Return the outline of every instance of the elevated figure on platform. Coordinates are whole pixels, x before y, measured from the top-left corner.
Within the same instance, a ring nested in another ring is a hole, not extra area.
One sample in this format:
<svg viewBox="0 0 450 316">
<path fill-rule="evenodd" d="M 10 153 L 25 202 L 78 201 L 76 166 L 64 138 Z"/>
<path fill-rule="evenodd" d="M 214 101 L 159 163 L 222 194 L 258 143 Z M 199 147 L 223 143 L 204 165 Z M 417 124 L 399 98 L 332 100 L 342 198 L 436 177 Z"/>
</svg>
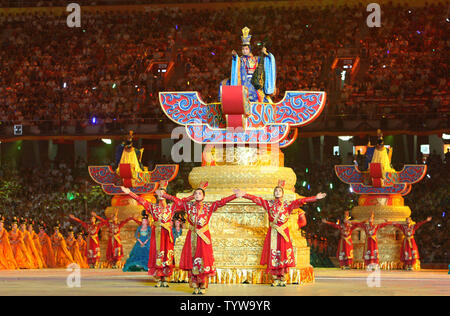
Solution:
<svg viewBox="0 0 450 316">
<path fill-rule="evenodd" d="M 122 270 L 125 272 L 130 271 L 148 271 L 148 267 L 150 250 L 150 239 L 152 230 L 149 224 L 148 216 L 144 209 L 142 212 L 142 220 L 137 222 L 138 226 L 135 233 L 136 242 L 130 253 L 128 258 Z"/>
<path fill-rule="evenodd" d="M 185 211 L 189 225 L 189 230 L 187 233 L 179 264 L 180 269 L 187 271 L 190 279 L 190 286 L 194 288 L 193 294 L 205 294 L 208 286 L 208 277 L 216 275 L 213 251 L 209 226 L 209 222 L 213 213 L 219 208 L 224 206 L 235 199 L 241 197 L 245 194 L 239 190 L 235 190 L 235 194 L 214 202 L 203 202 L 205 195 L 205 191 L 201 188 L 196 188 L 193 193 L 195 201 L 191 202 L 186 201 L 167 194 L 163 192 L 162 197 L 173 201 L 177 205 L 178 211 Z"/>
<path fill-rule="evenodd" d="M 259 43 L 258 45 L 261 49 L 262 56 L 254 56 L 252 53 L 250 43 L 251 37 L 249 28 L 245 27 L 242 31 L 242 55 L 240 58 L 235 50 L 232 51 L 232 58 L 231 77 L 228 83 L 233 86 L 241 85 L 247 87 L 250 101 L 255 102 L 272 102 L 269 96 L 275 93 L 276 71 L 275 59 L 273 55 L 267 51 L 264 43 Z"/>
<path fill-rule="evenodd" d="M 397 223 L 393 222 L 392 225 L 402 231 L 404 235 L 404 239 L 401 248 L 401 253 L 400 258 L 405 267 L 406 270 L 411 271 L 413 270 L 415 265 L 418 263 L 420 258 L 418 248 L 414 236 L 417 229 L 424 224 L 431 221 L 432 218 L 430 217 L 423 221 L 418 223 L 412 221 L 411 217 L 407 217 L 405 224 L 401 223 Z"/>
<path fill-rule="evenodd" d="M 252 201 L 256 204 L 262 207 L 268 212 L 269 218 L 269 229 L 266 236 L 262 252 L 260 263 L 262 265 L 267 265 L 267 272 L 272 275 L 273 281 L 272 286 L 286 286 L 285 274 L 289 272 L 289 267 L 295 267 L 295 256 L 289 232 L 288 223 L 289 218 L 293 211 L 306 203 L 314 202 L 327 196 L 325 193 L 319 193 L 315 196 L 311 197 L 297 199 L 290 203 L 283 201 L 284 191 L 284 181 L 280 180 L 277 187 L 274 188 L 274 199 L 269 201 L 246 193 L 243 197 Z M 302 210 L 298 217 L 298 229 L 306 225 L 306 216 Z"/>
<path fill-rule="evenodd" d="M 145 171 L 145 167 L 143 166 L 141 162 L 143 151 L 143 149 L 138 149 L 133 146 L 133 131 L 130 131 L 129 134 L 121 144 L 117 146 L 116 150 L 115 157 L 116 168 L 119 168 L 120 164 L 130 164 L 131 170 L 132 173 L 141 172 Z M 117 169 L 116 172 L 119 172 L 119 169 Z"/>
<path fill-rule="evenodd" d="M 345 211 L 344 219 L 336 224 L 337 223 L 330 222 L 325 219 L 322 219 L 322 222 L 333 227 L 338 230 L 340 234 L 340 238 L 337 251 L 337 256 L 341 269 L 348 270 L 351 266 L 353 262 L 353 248 L 352 235 L 351 237 L 352 232 L 357 226 L 352 224 L 350 221 L 349 213 Z"/>
</svg>

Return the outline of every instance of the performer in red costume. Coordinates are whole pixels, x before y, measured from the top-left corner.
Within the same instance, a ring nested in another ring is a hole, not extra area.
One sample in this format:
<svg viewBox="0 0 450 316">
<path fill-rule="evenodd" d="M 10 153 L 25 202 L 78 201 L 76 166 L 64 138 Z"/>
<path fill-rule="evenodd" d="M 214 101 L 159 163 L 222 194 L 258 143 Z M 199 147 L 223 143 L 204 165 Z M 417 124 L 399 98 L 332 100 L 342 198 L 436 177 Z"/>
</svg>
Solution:
<svg viewBox="0 0 450 316">
<path fill-rule="evenodd" d="M 288 273 L 290 267 L 295 267 L 295 258 L 292 243 L 289 232 L 288 225 L 289 218 L 293 210 L 298 208 L 307 203 L 316 201 L 325 197 L 326 193 L 320 193 L 312 197 L 298 199 L 290 203 L 283 201 L 284 189 L 284 181 L 279 181 L 279 185 L 274 190 L 274 200 L 267 201 L 262 198 L 247 194 L 242 197 L 252 201 L 263 208 L 268 212 L 270 225 L 269 229 L 267 233 L 263 248 L 260 263 L 262 265 L 267 265 L 267 272 L 272 275 L 273 279 L 272 286 L 286 286 L 285 274 Z M 298 221 L 298 225 L 299 229 L 306 225 L 306 218 L 303 211 L 299 214 Z"/>
<path fill-rule="evenodd" d="M 180 269 L 188 271 L 190 282 L 190 286 L 194 288 L 193 294 L 205 294 L 208 286 L 208 277 L 215 275 L 216 271 L 214 264 L 213 250 L 211 240 L 211 235 L 209 229 L 209 222 L 214 211 L 237 198 L 243 197 L 244 193 L 236 189 L 234 194 L 215 202 L 209 203 L 203 202 L 205 195 L 205 191 L 201 188 L 197 188 L 193 193 L 195 201 L 191 202 L 184 201 L 163 192 L 161 197 L 174 201 L 178 207 L 178 211 L 185 211 L 189 225 L 189 230 L 186 237 L 180 260 Z"/>
<path fill-rule="evenodd" d="M 181 204 L 174 203 L 171 205 L 167 205 L 166 200 L 162 195 L 162 191 L 166 191 L 165 187 L 167 183 L 162 183 L 157 191 L 158 200 L 156 204 L 150 203 L 132 192 L 129 188 L 121 187 L 122 191 L 134 199 L 145 208 L 146 212 L 154 219 L 151 228 L 150 245 L 148 267 L 148 274 L 155 277 L 158 281 L 155 287 L 169 287 L 168 280 L 172 274 L 174 265 L 174 239 L 172 231 L 172 219 L 177 209 L 181 208 Z M 195 198 L 191 196 L 183 199 L 180 201 L 187 202 Z"/>
<path fill-rule="evenodd" d="M 375 225 L 374 222 L 374 213 L 372 213 L 367 224 L 367 220 L 359 223 L 355 222 L 352 224 L 355 226 L 361 228 L 365 231 L 366 238 L 365 247 L 363 254 L 363 257 L 365 265 L 368 270 L 373 270 L 377 269 L 379 262 L 379 254 L 378 247 L 377 234 L 378 230 L 393 223 L 387 221 L 383 223 Z"/>
<path fill-rule="evenodd" d="M 401 260 L 405 266 L 408 271 L 412 271 L 414 266 L 419 260 L 419 254 L 417 245 L 414 238 L 415 233 L 418 228 L 422 225 L 430 221 L 433 218 L 429 217 L 424 221 L 417 223 L 413 222 L 409 216 L 406 220 L 406 224 L 397 223 L 393 223 L 393 227 L 394 226 L 400 229 L 403 233 L 405 237 L 402 244 L 401 249 Z"/>
<path fill-rule="evenodd" d="M 348 212 L 345 212 L 345 216 L 342 222 L 338 222 L 337 224 L 330 222 L 325 219 L 322 220 L 322 222 L 331 226 L 340 231 L 340 238 L 338 246 L 337 255 L 340 265 L 341 269 L 349 270 L 353 262 L 353 245 L 351 233 L 357 226 L 352 224 L 349 220 Z"/>
<path fill-rule="evenodd" d="M 87 243 L 85 253 L 86 258 L 90 268 L 98 268 L 100 257 L 100 249 L 98 233 L 102 227 L 108 224 L 107 222 L 103 222 L 97 223 L 96 214 L 92 212 L 91 222 L 89 224 L 80 220 L 72 215 L 69 215 L 69 218 L 81 224 L 84 229 L 88 234 Z"/>
<path fill-rule="evenodd" d="M 113 217 L 109 219 L 104 219 L 98 216 L 94 212 L 93 214 L 97 219 L 101 221 L 101 226 L 108 226 L 109 235 L 109 239 L 107 248 L 106 257 L 108 264 L 111 268 L 118 268 L 118 265 L 123 257 L 123 247 L 122 242 L 120 236 L 120 232 L 123 226 L 131 220 L 138 222 L 137 220 L 132 217 L 130 217 L 120 222 L 118 220 L 117 210 Z"/>
</svg>

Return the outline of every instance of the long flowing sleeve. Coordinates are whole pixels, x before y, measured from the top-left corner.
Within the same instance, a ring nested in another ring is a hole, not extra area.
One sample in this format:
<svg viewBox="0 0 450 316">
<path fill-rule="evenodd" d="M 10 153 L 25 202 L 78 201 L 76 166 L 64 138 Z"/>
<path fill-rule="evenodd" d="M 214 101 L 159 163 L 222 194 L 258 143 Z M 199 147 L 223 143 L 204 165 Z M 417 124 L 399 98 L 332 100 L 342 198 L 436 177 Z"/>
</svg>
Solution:
<svg viewBox="0 0 450 316">
<path fill-rule="evenodd" d="M 295 200 L 289 204 L 288 209 L 290 213 L 295 209 L 298 208 L 307 203 L 318 201 L 317 200 L 315 196 L 311 197 L 302 198 Z"/>
<path fill-rule="evenodd" d="M 166 193 L 163 193 L 162 196 L 166 199 L 170 200 L 174 202 L 172 206 L 172 210 L 175 212 L 180 212 L 186 210 L 188 200 L 185 199 L 190 198 L 190 196 L 184 199 L 180 199 L 174 196 L 172 196 Z"/>
<path fill-rule="evenodd" d="M 415 224 L 414 229 L 414 234 L 418 228 L 429 221 L 425 220 L 420 222 L 419 222 Z"/>
<path fill-rule="evenodd" d="M 224 206 L 228 203 L 237 198 L 235 193 L 232 195 L 221 199 L 221 200 L 213 202 L 211 205 L 211 212 L 213 212 L 217 210 L 219 208 Z"/>
<path fill-rule="evenodd" d="M 132 192 L 131 191 L 128 195 L 132 198 L 136 200 L 140 205 L 144 206 L 145 209 L 149 212 L 151 211 L 152 205 L 152 204 L 148 202 L 148 201 Z"/>
<path fill-rule="evenodd" d="M 267 210 L 269 210 L 270 206 L 268 201 L 264 199 L 263 198 L 248 194 L 246 194 L 242 197 L 248 199 L 252 201 L 257 205 L 262 207 Z"/>
<path fill-rule="evenodd" d="M 326 221 L 322 222 L 324 223 L 331 226 L 336 229 L 340 229 L 339 225 L 336 224 L 332 222 Z"/>
<path fill-rule="evenodd" d="M 266 95 L 270 95 L 274 93 L 276 88 L 276 65 L 274 56 L 270 53 L 268 53 L 268 55 L 264 57 L 264 68 L 265 76 L 264 91 Z"/>
<path fill-rule="evenodd" d="M 71 219 L 76 222 L 82 225 L 82 226 L 86 231 L 88 228 L 88 224 L 85 222 L 77 218 L 73 217 L 74 218 L 68 218 Z"/>
<path fill-rule="evenodd" d="M 135 219 L 132 217 L 130 217 L 124 220 L 119 223 L 119 228 L 121 228 L 130 221 Z"/>
</svg>

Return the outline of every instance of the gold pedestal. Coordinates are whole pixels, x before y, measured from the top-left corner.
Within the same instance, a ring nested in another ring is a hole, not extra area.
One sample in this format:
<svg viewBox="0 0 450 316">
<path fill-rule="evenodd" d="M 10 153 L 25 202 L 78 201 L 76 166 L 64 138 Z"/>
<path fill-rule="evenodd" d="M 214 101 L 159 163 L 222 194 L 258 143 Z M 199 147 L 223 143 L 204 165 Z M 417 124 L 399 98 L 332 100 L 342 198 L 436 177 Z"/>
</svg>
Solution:
<svg viewBox="0 0 450 316">
<path fill-rule="evenodd" d="M 393 196 L 371 197 L 362 195 L 359 200 L 359 205 L 353 208 L 351 212 L 352 217 L 358 222 L 368 219 L 373 211 L 374 215 L 374 224 L 384 223 L 385 220 L 390 221 L 404 223 L 406 218 L 410 216 L 411 212 L 410 208 L 404 205 L 403 197 L 397 195 Z M 380 268 L 386 270 L 399 269 L 403 269 L 403 265 L 400 260 L 400 251 L 404 236 L 402 232 L 393 226 L 390 225 L 378 230 L 377 237 L 378 243 Z M 357 229 L 352 232 L 352 237 L 354 249 L 354 253 L 353 268 L 365 269 L 363 255 L 366 237 L 363 229 Z"/>
<path fill-rule="evenodd" d="M 233 284 L 246 283 L 256 284 L 272 282 L 271 277 L 266 272 L 266 267 L 260 265 L 260 259 L 269 224 L 267 211 L 246 199 L 237 199 L 215 212 L 210 221 L 210 227 L 217 275 L 209 280 L 213 283 Z M 229 165 L 222 166 L 209 166 L 194 168 L 189 176 L 190 183 L 194 189 L 203 181 L 208 181 L 209 185 L 206 191 L 205 202 L 211 202 L 233 194 L 233 189 L 238 188 L 250 194 L 260 196 L 266 199 L 273 199 L 273 190 L 280 178 L 286 181 L 285 192 L 285 199 L 291 201 L 300 197 L 292 189 L 296 181 L 296 176 L 292 169 L 280 167 Z M 296 267 L 292 268 L 287 278 L 287 283 L 308 283 L 314 281 L 314 275 L 310 260 L 310 251 L 305 239 L 297 227 L 297 213 L 290 217 L 289 227 L 296 259 Z M 175 257 L 179 259 L 184 243 L 187 229 L 184 229 L 183 234 L 176 242 L 175 249 Z M 180 270 L 176 270 L 173 277 L 174 281 L 187 281 L 187 274 Z M 178 194 L 178 197 L 184 197 L 189 194 Z"/>
</svg>

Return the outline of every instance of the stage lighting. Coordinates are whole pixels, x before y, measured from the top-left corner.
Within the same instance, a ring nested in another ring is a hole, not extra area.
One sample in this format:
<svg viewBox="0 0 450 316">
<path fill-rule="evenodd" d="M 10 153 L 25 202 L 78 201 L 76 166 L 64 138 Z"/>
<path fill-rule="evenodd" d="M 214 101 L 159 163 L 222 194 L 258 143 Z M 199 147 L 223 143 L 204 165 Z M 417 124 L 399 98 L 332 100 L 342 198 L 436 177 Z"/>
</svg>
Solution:
<svg viewBox="0 0 450 316">
<path fill-rule="evenodd" d="M 115 82 L 112 86 L 113 89 L 116 88 L 116 84 Z"/>
<path fill-rule="evenodd" d="M 443 133 L 442 136 L 443 139 L 446 140 L 450 140 L 450 134 L 447 134 Z"/>
<path fill-rule="evenodd" d="M 106 144 L 110 145 L 112 142 L 112 140 L 110 139 L 102 139 L 104 138 L 100 139 Z"/>
<path fill-rule="evenodd" d="M 330 183 L 329 187 L 330 185 L 330 189 L 333 189 L 333 183 Z"/>
<path fill-rule="evenodd" d="M 96 117 L 93 117 L 91 120 L 92 124 L 96 124 L 97 120 L 96 121 Z"/>
<path fill-rule="evenodd" d="M 348 141 L 353 137 L 351 136 L 339 136 L 338 138 L 343 141 Z"/>
<path fill-rule="evenodd" d="M 317 210 L 317 212 L 321 212 L 321 209 L 318 205 Z"/>
</svg>

